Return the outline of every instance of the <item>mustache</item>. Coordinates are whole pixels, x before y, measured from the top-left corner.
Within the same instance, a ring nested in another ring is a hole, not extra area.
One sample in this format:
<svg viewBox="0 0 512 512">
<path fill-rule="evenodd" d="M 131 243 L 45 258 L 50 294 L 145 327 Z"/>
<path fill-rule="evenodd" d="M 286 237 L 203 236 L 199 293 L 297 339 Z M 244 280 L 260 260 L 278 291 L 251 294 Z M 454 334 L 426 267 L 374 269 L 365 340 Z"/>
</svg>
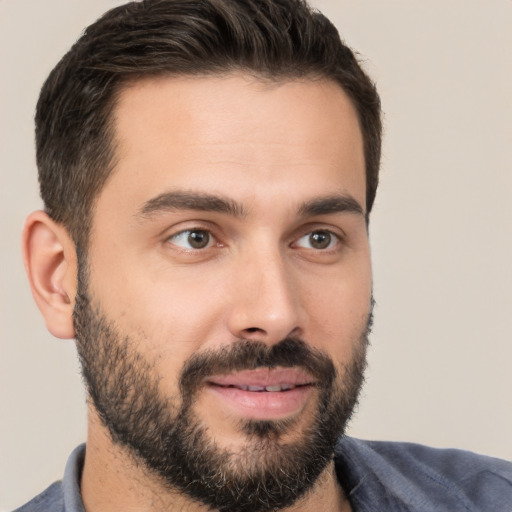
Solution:
<svg viewBox="0 0 512 512">
<path fill-rule="evenodd" d="M 211 350 L 193 354 L 185 364 L 181 372 L 179 384 L 183 397 L 190 397 L 202 384 L 206 378 L 214 375 L 227 374 L 240 371 L 264 368 L 272 369 L 278 367 L 298 367 L 310 373 L 317 381 L 317 385 L 321 388 L 328 389 L 337 376 L 337 371 L 331 358 L 323 352 L 310 346 L 301 339 L 291 338 L 286 338 L 281 341 L 270 346 L 260 341 L 238 340 L 229 345 L 216 350 Z"/>
</svg>

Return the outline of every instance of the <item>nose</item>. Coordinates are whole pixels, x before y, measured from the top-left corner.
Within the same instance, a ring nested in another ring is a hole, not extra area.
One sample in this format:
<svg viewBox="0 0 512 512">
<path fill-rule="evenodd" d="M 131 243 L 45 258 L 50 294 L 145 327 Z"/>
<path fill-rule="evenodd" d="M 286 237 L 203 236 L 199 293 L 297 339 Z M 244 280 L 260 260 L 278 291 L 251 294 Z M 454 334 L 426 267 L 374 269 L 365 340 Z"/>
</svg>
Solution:
<svg viewBox="0 0 512 512">
<path fill-rule="evenodd" d="M 277 343 L 286 337 L 302 335 L 304 315 L 300 303 L 297 284 L 292 271 L 278 249 L 264 254 L 253 252 L 239 264 L 237 269 L 232 276 L 232 294 L 230 302 L 231 306 L 228 317 L 228 327 L 232 335 L 238 339 L 258 340 L 268 344 Z"/>
</svg>

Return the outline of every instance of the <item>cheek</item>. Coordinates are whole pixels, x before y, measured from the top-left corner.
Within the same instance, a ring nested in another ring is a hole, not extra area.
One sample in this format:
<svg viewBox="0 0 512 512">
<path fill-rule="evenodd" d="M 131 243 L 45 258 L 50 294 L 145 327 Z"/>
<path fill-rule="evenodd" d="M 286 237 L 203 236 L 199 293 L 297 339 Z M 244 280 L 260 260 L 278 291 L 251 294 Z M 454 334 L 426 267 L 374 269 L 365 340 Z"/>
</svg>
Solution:
<svg viewBox="0 0 512 512">
<path fill-rule="evenodd" d="M 219 281 L 223 278 L 220 274 L 189 268 L 167 268 L 162 265 L 139 265 L 126 259 L 113 266 L 108 265 L 95 269 L 92 287 L 94 298 L 100 302 L 105 313 L 109 319 L 116 322 L 120 331 L 135 339 L 143 341 L 142 348 L 148 357 L 176 361 L 184 360 L 219 331 L 217 319 L 221 317 L 220 312 L 222 308 Z"/>
<path fill-rule="evenodd" d="M 304 306 L 308 313 L 308 333 L 313 343 L 339 360 L 345 360 L 351 355 L 353 347 L 358 344 L 362 334 L 366 331 L 368 318 L 371 308 L 372 286 L 370 256 L 358 259 L 357 264 L 342 266 L 335 272 L 320 278 L 313 279 L 303 278 L 302 283 Z"/>
</svg>

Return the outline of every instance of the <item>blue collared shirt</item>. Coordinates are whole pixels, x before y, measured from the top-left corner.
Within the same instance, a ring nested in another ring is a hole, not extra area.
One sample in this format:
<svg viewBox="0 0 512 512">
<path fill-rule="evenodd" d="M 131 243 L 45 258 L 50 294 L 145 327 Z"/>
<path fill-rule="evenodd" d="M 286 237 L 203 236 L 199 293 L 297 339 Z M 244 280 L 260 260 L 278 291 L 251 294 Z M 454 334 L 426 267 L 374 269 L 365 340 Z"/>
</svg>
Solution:
<svg viewBox="0 0 512 512">
<path fill-rule="evenodd" d="M 338 479 L 350 501 L 353 512 L 512 512 L 512 463 L 506 461 L 459 450 L 436 449 L 410 443 L 371 442 L 345 437 L 336 444 L 335 465 Z M 68 460 L 62 482 L 56 482 L 38 496 L 14 512 L 85 512 L 80 493 L 80 481 L 85 453 L 85 444 L 75 449 Z"/>
</svg>

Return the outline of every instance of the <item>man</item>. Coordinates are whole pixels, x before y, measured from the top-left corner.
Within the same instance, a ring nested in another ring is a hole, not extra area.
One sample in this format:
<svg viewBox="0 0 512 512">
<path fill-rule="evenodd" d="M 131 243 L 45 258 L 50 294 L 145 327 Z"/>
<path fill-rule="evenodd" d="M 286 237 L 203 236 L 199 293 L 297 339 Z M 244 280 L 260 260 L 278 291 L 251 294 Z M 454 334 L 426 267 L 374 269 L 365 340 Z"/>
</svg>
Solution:
<svg viewBox="0 0 512 512">
<path fill-rule="evenodd" d="M 377 187 L 381 131 L 379 99 L 373 85 L 327 19 L 297 1 L 160 1 L 128 4 L 109 12 L 89 29 L 53 71 L 42 90 L 36 117 L 40 187 L 46 210 L 29 216 L 24 231 L 25 262 L 34 296 L 52 334 L 64 338 L 75 337 L 89 396 L 89 431 L 87 443 L 72 454 L 64 478 L 20 510 L 304 510 L 506 510 L 512 500 L 512 471 L 507 463 L 454 451 L 439 452 L 418 446 L 358 442 L 343 435 L 361 387 L 372 312 L 371 273 L 367 226 Z"/>
</svg>

